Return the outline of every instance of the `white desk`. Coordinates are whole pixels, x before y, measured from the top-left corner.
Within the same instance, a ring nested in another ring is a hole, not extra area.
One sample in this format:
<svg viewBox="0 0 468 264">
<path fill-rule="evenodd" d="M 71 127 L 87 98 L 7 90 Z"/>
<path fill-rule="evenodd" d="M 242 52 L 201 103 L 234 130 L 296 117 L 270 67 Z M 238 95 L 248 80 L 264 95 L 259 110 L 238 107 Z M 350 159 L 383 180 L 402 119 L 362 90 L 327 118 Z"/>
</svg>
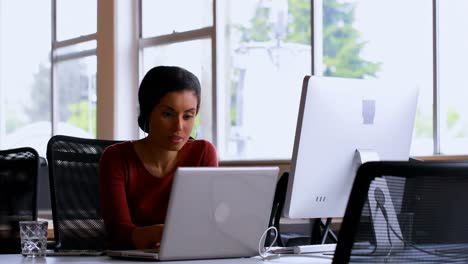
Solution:
<svg viewBox="0 0 468 264">
<path fill-rule="evenodd" d="M 74 257 L 66 256 L 59 256 L 40 258 L 26 258 L 19 254 L 8 254 L 4 255 L 0 255 L 0 263 L 19 264 L 40 264 L 71 263 L 78 263 L 82 264 L 87 263 L 91 264 L 108 263 L 136 263 L 134 264 L 150 263 L 147 261 L 136 261 L 115 259 L 105 256 L 96 257 L 80 256 Z M 263 261 L 259 258 L 247 258 L 225 259 L 203 260 L 181 261 L 171 261 L 165 263 L 174 264 L 199 264 L 203 263 L 214 264 L 250 264 L 254 263 L 263 264 L 279 264 L 302 263 L 319 264 L 332 263 L 331 259 L 316 258 L 311 256 L 282 256 L 281 258 L 268 261 Z"/>
</svg>

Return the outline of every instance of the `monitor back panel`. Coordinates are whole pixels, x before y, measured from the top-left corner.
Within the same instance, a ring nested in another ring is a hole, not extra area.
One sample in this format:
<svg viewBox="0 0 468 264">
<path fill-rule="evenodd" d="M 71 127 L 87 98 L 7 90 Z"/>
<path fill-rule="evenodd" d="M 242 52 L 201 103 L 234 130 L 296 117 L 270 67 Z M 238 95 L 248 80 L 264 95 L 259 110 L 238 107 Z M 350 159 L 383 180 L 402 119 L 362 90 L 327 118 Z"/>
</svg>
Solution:
<svg viewBox="0 0 468 264">
<path fill-rule="evenodd" d="M 284 213 L 291 218 L 343 217 L 357 167 L 354 158 L 356 149 L 368 150 L 376 152 L 381 160 L 408 160 L 411 142 L 418 95 L 417 87 L 408 84 L 394 83 L 381 81 L 320 77 L 311 77 L 304 80 L 292 159 L 290 181 L 289 179 Z"/>
</svg>

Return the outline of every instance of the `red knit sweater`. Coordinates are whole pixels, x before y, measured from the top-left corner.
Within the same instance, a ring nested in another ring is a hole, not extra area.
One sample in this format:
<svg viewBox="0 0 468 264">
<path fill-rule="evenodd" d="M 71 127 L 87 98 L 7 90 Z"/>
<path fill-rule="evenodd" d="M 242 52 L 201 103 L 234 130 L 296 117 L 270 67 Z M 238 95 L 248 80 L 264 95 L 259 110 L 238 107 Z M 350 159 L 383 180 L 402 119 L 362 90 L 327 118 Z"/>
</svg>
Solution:
<svg viewBox="0 0 468 264">
<path fill-rule="evenodd" d="M 163 178 L 157 178 L 153 176 L 146 170 L 135 151 L 132 142 L 128 141 L 110 146 L 104 151 L 99 164 L 99 181 L 101 212 L 108 235 L 110 248 L 120 248 L 124 249 L 133 248 L 131 237 L 132 232 L 135 228 L 157 224 L 164 224 L 175 169 Z M 218 166 L 216 151 L 214 147 L 210 142 L 203 140 L 190 140 L 181 148 L 180 159 L 176 167 L 213 166 Z"/>
</svg>

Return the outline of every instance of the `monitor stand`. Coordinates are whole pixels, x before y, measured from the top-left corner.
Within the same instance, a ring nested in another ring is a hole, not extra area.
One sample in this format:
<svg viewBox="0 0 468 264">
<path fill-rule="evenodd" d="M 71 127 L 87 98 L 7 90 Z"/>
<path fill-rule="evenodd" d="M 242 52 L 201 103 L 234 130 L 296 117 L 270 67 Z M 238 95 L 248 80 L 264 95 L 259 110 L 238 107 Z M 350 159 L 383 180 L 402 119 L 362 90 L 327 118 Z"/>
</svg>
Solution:
<svg viewBox="0 0 468 264">
<path fill-rule="evenodd" d="M 385 178 L 381 177 L 378 177 L 374 179 L 369 188 L 368 195 L 369 209 L 371 218 L 371 222 L 375 237 L 375 248 L 372 254 L 375 255 L 388 255 L 394 252 L 404 249 L 404 241 L 396 213 Z M 379 161 L 379 157 L 376 151 L 357 149 L 355 155 L 355 162 L 357 167 L 366 162 L 373 161 Z"/>
<path fill-rule="evenodd" d="M 327 238 L 329 238 L 332 242 L 333 243 L 337 243 L 338 239 L 336 234 L 332 231 L 331 226 L 332 218 L 326 218 L 325 224 L 322 220 L 322 218 L 311 218 L 310 221 L 311 230 L 310 239 L 310 243 L 311 245 L 320 244 L 326 244 L 327 242 Z"/>
</svg>

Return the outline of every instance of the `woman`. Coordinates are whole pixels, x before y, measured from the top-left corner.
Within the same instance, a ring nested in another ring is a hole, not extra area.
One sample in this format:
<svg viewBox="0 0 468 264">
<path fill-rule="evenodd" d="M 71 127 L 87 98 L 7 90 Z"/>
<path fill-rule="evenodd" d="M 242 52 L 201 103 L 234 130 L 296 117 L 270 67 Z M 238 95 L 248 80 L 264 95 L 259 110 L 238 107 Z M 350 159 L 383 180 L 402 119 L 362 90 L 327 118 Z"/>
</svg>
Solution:
<svg viewBox="0 0 468 264">
<path fill-rule="evenodd" d="M 173 177 L 177 166 L 218 166 L 215 147 L 206 140 L 195 140 L 190 137 L 196 116 L 200 106 L 200 84 L 196 76 L 184 69 L 178 67 L 160 66 L 152 69 L 146 74 L 140 85 L 138 96 L 140 111 L 138 122 L 140 128 L 148 134 L 145 138 L 134 141 L 129 141 L 113 145 L 107 148 L 101 157 L 99 170 L 100 178 L 100 195 L 101 211 L 109 238 L 110 248 L 119 248 L 123 249 L 134 248 L 142 249 L 155 247 L 159 244 L 163 229 Z"/>
</svg>

